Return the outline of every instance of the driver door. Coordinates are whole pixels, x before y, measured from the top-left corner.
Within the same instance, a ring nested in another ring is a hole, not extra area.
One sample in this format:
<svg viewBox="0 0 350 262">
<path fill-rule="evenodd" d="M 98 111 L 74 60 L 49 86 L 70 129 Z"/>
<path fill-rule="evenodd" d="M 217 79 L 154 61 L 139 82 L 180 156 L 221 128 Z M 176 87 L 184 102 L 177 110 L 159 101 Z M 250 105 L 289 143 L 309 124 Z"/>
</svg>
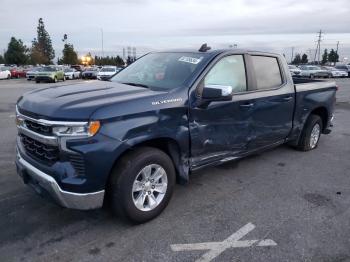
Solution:
<svg viewBox="0 0 350 262">
<path fill-rule="evenodd" d="M 233 157 L 245 151 L 249 142 L 251 130 L 250 125 L 250 112 L 247 108 L 249 101 L 243 98 L 241 100 L 240 95 L 245 93 L 248 89 L 248 85 L 244 55 L 229 55 L 218 59 L 205 75 L 195 90 L 191 94 L 191 102 L 189 116 L 190 126 L 191 148 L 191 163 L 193 168 L 208 164 L 211 162 Z M 212 85 L 231 86 L 233 90 L 233 96 L 231 100 L 227 101 L 220 101 L 206 102 L 201 100 L 201 93 L 204 87 Z"/>
</svg>

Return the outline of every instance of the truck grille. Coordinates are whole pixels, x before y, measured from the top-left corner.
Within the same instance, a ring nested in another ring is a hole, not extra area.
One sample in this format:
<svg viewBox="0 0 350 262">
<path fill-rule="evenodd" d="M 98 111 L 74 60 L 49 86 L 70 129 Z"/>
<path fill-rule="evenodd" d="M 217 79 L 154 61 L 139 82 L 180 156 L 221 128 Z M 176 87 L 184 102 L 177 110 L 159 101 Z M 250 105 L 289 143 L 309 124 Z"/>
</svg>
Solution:
<svg viewBox="0 0 350 262">
<path fill-rule="evenodd" d="M 51 165 L 59 159 L 59 150 L 57 146 L 46 145 L 25 135 L 21 134 L 20 136 L 22 144 L 27 154 L 35 159 L 39 160 L 45 164 Z"/>
<path fill-rule="evenodd" d="M 50 126 L 43 125 L 29 120 L 25 120 L 25 124 L 27 128 L 34 132 L 39 133 L 43 135 L 52 135 L 52 127 Z"/>
</svg>

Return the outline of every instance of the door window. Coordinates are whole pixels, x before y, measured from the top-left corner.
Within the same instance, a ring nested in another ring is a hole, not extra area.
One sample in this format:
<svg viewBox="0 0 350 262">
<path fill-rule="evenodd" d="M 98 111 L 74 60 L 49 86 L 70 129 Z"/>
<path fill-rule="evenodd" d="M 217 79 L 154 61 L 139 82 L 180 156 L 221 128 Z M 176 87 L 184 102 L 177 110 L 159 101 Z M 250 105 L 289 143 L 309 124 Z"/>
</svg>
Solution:
<svg viewBox="0 0 350 262">
<path fill-rule="evenodd" d="M 254 68 L 257 84 L 257 89 L 259 90 L 270 89 L 278 87 L 282 84 L 282 77 L 280 69 L 277 58 L 273 57 L 261 56 L 251 56 L 253 65 L 253 70 Z"/>
<path fill-rule="evenodd" d="M 246 86 L 246 75 L 244 62 L 243 55 L 233 55 L 229 56 L 226 56 L 216 63 L 206 76 L 204 80 L 204 86 L 213 85 L 218 85 L 231 86 L 234 93 L 246 91 L 247 87 Z"/>
</svg>

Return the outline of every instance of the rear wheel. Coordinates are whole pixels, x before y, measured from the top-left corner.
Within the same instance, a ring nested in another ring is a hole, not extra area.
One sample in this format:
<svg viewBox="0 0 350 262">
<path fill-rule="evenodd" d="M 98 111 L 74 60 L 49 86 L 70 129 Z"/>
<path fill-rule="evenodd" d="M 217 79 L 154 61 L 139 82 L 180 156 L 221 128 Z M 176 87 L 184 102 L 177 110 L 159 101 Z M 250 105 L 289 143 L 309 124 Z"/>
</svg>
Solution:
<svg viewBox="0 0 350 262">
<path fill-rule="evenodd" d="M 322 132 L 323 126 L 322 119 L 317 115 L 310 115 L 304 127 L 298 144 L 298 148 L 303 151 L 307 151 L 315 149 L 317 146 Z"/>
<path fill-rule="evenodd" d="M 57 83 L 58 82 L 57 77 L 56 75 L 53 80 L 54 83 Z"/>
<path fill-rule="evenodd" d="M 310 78 L 313 79 L 314 79 L 314 75 L 312 74 L 310 74 Z"/>
<path fill-rule="evenodd" d="M 123 218 L 134 223 L 142 223 L 152 219 L 159 215 L 165 208 L 170 200 L 175 182 L 175 170 L 172 161 L 167 154 L 157 148 L 144 147 L 125 155 L 118 163 L 111 175 L 109 186 L 109 191 L 111 199 L 112 210 L 118 215 Z"/>
</svg>

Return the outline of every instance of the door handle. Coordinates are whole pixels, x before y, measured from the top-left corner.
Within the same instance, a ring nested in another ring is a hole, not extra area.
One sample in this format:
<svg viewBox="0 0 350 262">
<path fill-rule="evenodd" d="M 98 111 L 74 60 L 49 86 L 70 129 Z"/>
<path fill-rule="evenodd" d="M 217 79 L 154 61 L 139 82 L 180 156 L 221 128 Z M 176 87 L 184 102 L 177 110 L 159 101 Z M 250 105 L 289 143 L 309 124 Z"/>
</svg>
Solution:
<svg viewBox="0 0 350 262">
<path fill-rule="evenodd" d="M 284 97 L 283 100 L 285 101 L 289 101 L 293 99 L 293 97 L 291 96 L 287 97 Z"/>
<path fill-rule="evenodd" d="M 248 103 L 244 104 L 241 104 L 240 107 L 249 108 L 249 107 L 253 107 L 254 105 L 254 103 Z"/>
</svg>

